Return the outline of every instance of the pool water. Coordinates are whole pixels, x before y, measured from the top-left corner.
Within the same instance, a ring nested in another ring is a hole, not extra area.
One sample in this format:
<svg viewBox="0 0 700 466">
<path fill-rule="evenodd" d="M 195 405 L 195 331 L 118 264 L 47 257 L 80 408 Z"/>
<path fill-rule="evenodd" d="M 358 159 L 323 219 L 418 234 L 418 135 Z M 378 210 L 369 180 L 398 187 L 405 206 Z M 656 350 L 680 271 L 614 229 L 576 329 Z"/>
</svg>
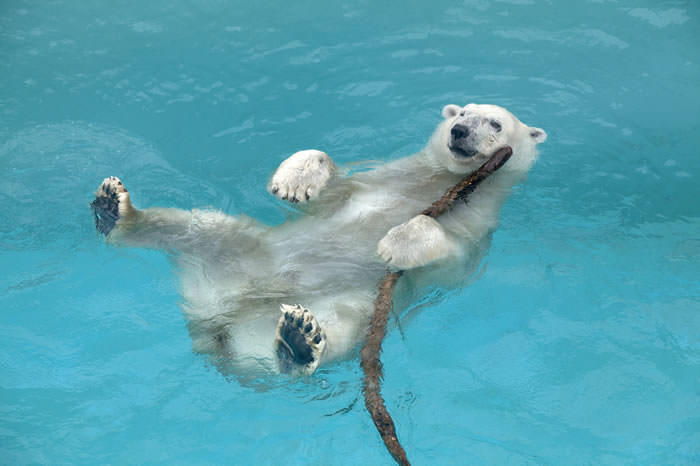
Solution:
<svg viewBox="0 0 700 466">
<path fill-rule="evenodd" d="M 480 277 L 466 289 L 425 310 L 384 340 L 384 394 L 409 458 L 416 464 L 700 464 L 700 4 L 694 0 L 553 2 L 541 0 L 394 2 L 352 2 L 96 1 L 90 2 L 5 0 L 0 5 L 0 456 L 2 464 L 393 464 L 362 404 L 359 359 L 326 367 L 306 381 L 280 377 L 251 384 L 223 377 L 201 356 L 194 354 L 168 259 L 157 252 L 107 247 L 95 232 L 88 204 L 99 182 L 108 174 L 124 178 L 137 206 L 209 207 L 280 224 L 290 212 L 265 192 L 266 180 L 283 158 L 302 148 L 323 148 L 339 163 L 392 159 L 419 150 L 439 121 L 443 104 L 493 103 L 505 106 L 526 123 L 544 128 L 550 135 L 529 178 L 508 201 Z"/>
</svg>

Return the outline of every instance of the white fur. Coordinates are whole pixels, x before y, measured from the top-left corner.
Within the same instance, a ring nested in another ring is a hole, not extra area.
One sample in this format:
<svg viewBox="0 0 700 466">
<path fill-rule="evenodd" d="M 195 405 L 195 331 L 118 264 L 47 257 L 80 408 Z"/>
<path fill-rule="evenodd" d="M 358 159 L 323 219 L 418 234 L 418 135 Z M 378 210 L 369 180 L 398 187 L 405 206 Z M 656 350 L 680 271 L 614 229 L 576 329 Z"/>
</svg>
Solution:
<svg viewBox="0 0 700 466">
<path fill-rule="evenodd" d="M 379 241 L 377 251 L 389 264 L 399 269 L 409 269 L 422 266 L 434 261 L 445 258 L 450 254 L 458 251 L 457 245 L 447 234 L 441 225 L 434 219 L 423 215 L 419 215 L 406 222 L 394 227 Z"/>
<path fill-rule="evenodd" d="M 309 203 L 304 217 L 270 228 L 244 216 L 231 217 L 219 212 L 153 208 L 141 210 L 132 207 L 127 193 L 120 194 L 120 219 L 107 238 L 110 243 L 179 251 L 173 255 L 195 351 L 212 354 L 221 370 L 241 374 L 276 370 L 274 347 L 281 304 L 301 304 L 312 312 L 327 338 L 321 363 L 350 356 L 365 334 L 372 313 L 377 284 L 389 265 L 409 270 L 402 279 L 416 289 L 423 285 L 457 287 L 487 249 L 489 233 L 496 227 L 500 208 L 514 184 L 519 183 L 537 158 L 536 144 L 547 139 L 544 131 L 524 125 L 508 111 L 498 106 L 470 104 L 463 108 L 450 104 L 443 109 L 443 119 L 425 148 L 418 153 L 348 177 L 337 176 L 334 163 L 321 151 L 300 151 L 283 162 L 267 186 L 277 197 Z M 479 167 L 495 149 L 507 144 L 515 150 L 510 160 L 471 194 L 468 203 L 461 203 L 436 220 L 418 214 L 466 175 Z M 477 154 L 468 159 L 450 149 L 452 129 L 458 124 L 468 128 L 471 140 L 461 146 Z M 498 120 L 501 130 L 496 131 L 492 120 Z"/>
<path fill-rule="evenodd" d="M 294 154 L 282 162 L 268 184 L 268 191 L 281 199 L 296 202 L 305 202 L 316 196 L 321 189 L 325 187 L 328 181 L 335 172 L 335 165 L 326 153 L 316 150 L 304 150 Z"/>
</svg>

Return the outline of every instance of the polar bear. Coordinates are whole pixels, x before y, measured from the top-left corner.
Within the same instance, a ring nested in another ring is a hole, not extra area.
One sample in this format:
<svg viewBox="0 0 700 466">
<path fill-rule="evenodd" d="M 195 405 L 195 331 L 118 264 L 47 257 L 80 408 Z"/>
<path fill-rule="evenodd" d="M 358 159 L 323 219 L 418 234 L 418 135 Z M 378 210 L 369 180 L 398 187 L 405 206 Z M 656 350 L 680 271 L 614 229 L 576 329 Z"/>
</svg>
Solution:
<svg viewBox="0 0 700 466">
<path fill-rule="evenodd" d="M 279 226 L 267 226 L 244 215 L 233 217 L 217 211 L 158 208 L 136 209 L 123 182 L 115 177 L 106 178 L 97 190 L 92 206 L 97 228 L 112 245 L 161 249 L 169 252 L 179 276 L 180 289 L 195 352 L 210 354 L 220 371 L 239 375 L 268 373 L 311 374 L 322 364 L 351 356 L 365 336 L 372 314 L 377 284 L 388 269 L 403 269 L 405 288 L 416 290 L 459 287 L 488 246 L 490 233 L 497 225 L 499 211 L 513 185 L 521 181 L 537 158 L 536 146 L 548 137 L 542 129 L 525 125 L 502 106 L 469 104 L 465 106 L 447 105 L 442 111 L 443 118 L 424 149 L 416 154 L 351 174 L 343 174 L 327 154 L 316 149 L 297 152 L 281 163 L 268 184 L 268 191 L 282 200 L 297 204 L 304 214 Z M 514 151 L 509 161 L 471 194 L 467 203 L 461 203 L 437 219 L 418 214 L 467 174 L 477 169 L 495 149 L 509 144 Z"/>
</svg>

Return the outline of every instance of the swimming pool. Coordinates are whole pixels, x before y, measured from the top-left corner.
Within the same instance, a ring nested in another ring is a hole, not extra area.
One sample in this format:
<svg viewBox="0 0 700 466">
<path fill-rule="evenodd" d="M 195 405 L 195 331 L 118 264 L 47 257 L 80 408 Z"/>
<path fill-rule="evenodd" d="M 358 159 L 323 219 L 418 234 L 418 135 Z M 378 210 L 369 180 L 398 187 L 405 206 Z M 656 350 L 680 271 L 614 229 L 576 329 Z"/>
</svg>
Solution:
<svg viewBox="0 0 700 466">
<path fill-rule="evenodd" d="M 264 191 L 268 177 L 282 159 L 300 148 L 321 148 L 341 164 L 370 159 L 387 160 L 419 150 L 438 121 L 443 104 L 496 103 L 550 133 L 534 171 L 506 204 L 481 276 L 465 290 L 420 313 L 401 330 L 391 332 L 384 343 L 384 394 L 409 457 L 416 464 L 697 464 L 700 460 L 700 182 L 700 114 L 700 5 L 692 1 L 545 2 L 540 0 L 399 2 L 293 2 L 264 5 L 251 2 L 44 2 L 12 0 L 0 4 L 0 371 L 0 463 L 70 463 L 393 464 L 362 405 L 358 359 L 327 367 L 306 381 L 279 379 L 247 384 L 225 378 L 193 352 L 168 260 L 159 253 L 106 247 L 95 233 L 88 205 L 99 182 L 110 174 L 126 179 L 139 206 L 211 207 L 279 224 L 289 213 Z"/>
</svg>

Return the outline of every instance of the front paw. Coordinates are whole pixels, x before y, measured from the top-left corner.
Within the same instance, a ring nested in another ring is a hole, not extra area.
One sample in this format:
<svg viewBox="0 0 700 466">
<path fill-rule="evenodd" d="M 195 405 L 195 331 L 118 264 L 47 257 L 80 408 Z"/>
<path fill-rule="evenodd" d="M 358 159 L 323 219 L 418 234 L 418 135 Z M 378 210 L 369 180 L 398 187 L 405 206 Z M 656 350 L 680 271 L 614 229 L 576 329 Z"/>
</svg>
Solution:
<svg viewBox="0 0 700 466">
<path fill-rule="evenodd" d="M 442 226 L 434 219 L 425 215 L 418 215 L 410 220 L 393 228 L 379 241 L 377 251 L 380 256 L 392 266 L 404 270 L 425 265 L 431 262 L 448 256 L 455 248 L 452 241 L 447 235 Z"/>
<path fill-rule="evenodd" d="M 294 154 L 282 162 L 270 181 L 267 191 L 283 200 L 287 200 L 294 203 L 299 202 L 305 202 L 315 197 L 325 186 L 335 171 L 335 165 L 328 155 L 318 150 L 305 150 Z"/>
</svg>

